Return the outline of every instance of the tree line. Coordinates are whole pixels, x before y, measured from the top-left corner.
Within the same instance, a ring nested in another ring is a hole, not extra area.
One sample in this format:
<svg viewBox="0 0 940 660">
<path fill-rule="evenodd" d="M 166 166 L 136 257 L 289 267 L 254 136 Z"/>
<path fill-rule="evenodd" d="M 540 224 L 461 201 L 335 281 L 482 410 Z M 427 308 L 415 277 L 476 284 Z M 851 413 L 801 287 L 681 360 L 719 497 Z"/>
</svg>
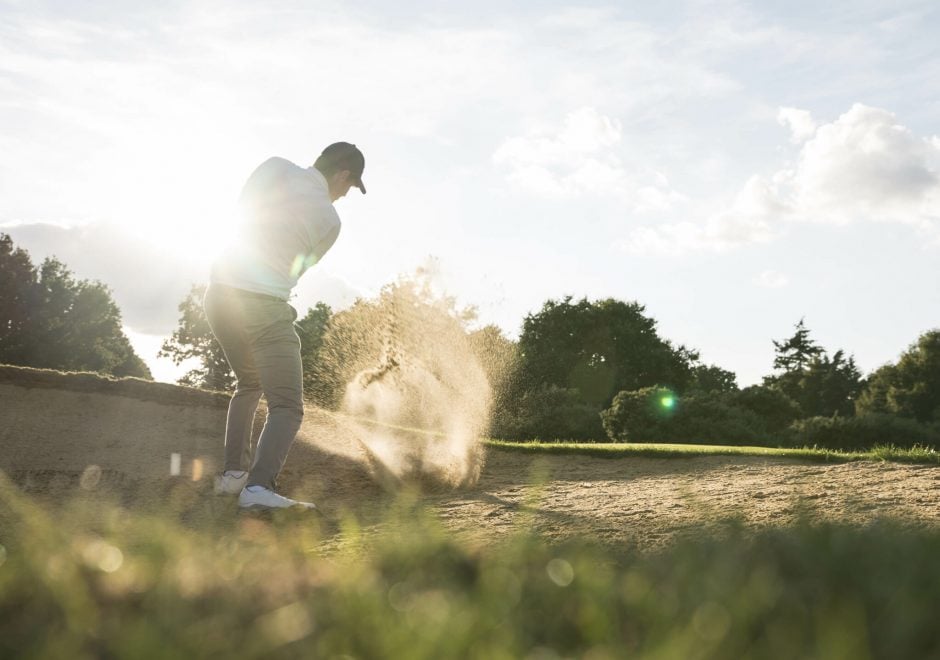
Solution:
<svg viewBox="0 0 940 660">
<path fill-rule="evenodd" d="M 546 301 L 539 311 L 526 315 L 518 341 L 509 340 L 496 325 L 471 330 L 472 310 L 458 310 L 451 300 L 434 300 L 420 293 L 415 283 L 404 280 L 385 287 L 376 299 L 360 299 L 350 308 L 336 313 L 320 302 L 295 324 L 302 343 L 306 397 L 317 405 L 334 410 L 340 405 L 345 386 L 360 369 L 373 367 L 384 346 L 375 328 L 386 322 L 389 305 L 400 304 L 404 287 L 408 308 L 422 307 L 420 315 L 429 338 L 449 323 L 462 331 L 487 374 L 493 393 L 490 435 L 506 439 L 711 443 L 724 444 L 814 445 L 842 449 L 863 449 L 879 444 L 940 446 L 940 329 L 924 333 L 892 364 L 887 364 L 864 378 L 853 357 L 840 348 L 831 353 L 816 343 L 802 318 L 789 336 L 773 341 L 775 356 L 772 372 L 758 385 L 740 388 L 733 372 L 702 362 L 697 351 L 662 338 L 644 306 L 636 302 L 566 298 Z M 209 331 L 200 303 L 205 289 L 197 285 L 180 305 L 180 326 L 163 347 L 164 354 L 178 361 L 199 356 L 200 364 L 183 378 L 186 384 L 215 389 L 230 389 L 235 381 Z"/>
<path fill-rule="evenodd" d="M 102 282 L 76 279 L 66 266 L 54 257 L 47 258 L 38 266 L 34 265 L 27 251 L 15 246 L 9 234 L 0 234 L 0 363 L 70 371 L 91 371 L 116 376 L 130 376 L 152 379 L 150 370 L 141 358 L 137 356 L 122 329 L 121 314 L 108 287 Z"/>
<path fill-rule="evenodd" d="M 384 287 L 375 299 L 358 299 L 350 308 L 337 312 L 319 302 L 294 324 L 302 343 L 305 394 L 312 403 L 333 410 L 340 406 L 345 386 L 358 371 L 373 367 L 378 356 L 388 352 L 389 319 L 405 310 L 417 316 L 419 332 L 407 338 L 413 349 L 425 333 L 462 332 L 487 374 L 493 393 L 490 435 L 507 439 L 814 445 L 846 449 L 879 444 L 940 446 L 940 330 L 925 331 L 899 358 L 865 377 L 845 350 L 828 351 L 816 343 L 802 318 L 787 337 L 773 341 L 775 356 L 771 371 L 760 384 L 740 389 L 734 373 L 702 362 L 697 351 L 664 338 L 642 304 L 611 299 L 552 299 L 525 317 L 518 341 L 510 340 L 494 325 L 472 330 L 473 309 L 457 309 L 453 299 L 433 296 L 417 282 L 406 278 Z M 0 235 L 0 362 L 57 369 L 84 370 L 149 378 L 150 374 L 121 331 L 120 313 L 104 283 L 76 280 L 62 263 L 50 257 L 38 267 L 5 235 Z M 179 305 L 179 324 L 160 352 L 178 364 L 192 360 L 197 364 L 178 381 L 191 386 L 224 391 L 234 388 L 234 378 L 201 308 L 204 286 L 194 286 Z"/>
</svg>

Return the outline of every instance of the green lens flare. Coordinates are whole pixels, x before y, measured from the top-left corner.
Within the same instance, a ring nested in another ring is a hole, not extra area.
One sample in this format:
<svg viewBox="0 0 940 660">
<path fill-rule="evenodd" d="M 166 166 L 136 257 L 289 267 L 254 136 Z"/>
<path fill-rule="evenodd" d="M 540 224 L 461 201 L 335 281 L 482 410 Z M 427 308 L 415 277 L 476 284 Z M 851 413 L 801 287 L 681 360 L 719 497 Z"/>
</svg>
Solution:
<svg viewBox="0 0 940 660">
<path fill-rule="evenodd" d="M 660 401 L 661 405 L 666 409 L 670 409 L 674 407 L 676 402 L 675 397 L 670 395 L 662 397 Z"/>
</svg>

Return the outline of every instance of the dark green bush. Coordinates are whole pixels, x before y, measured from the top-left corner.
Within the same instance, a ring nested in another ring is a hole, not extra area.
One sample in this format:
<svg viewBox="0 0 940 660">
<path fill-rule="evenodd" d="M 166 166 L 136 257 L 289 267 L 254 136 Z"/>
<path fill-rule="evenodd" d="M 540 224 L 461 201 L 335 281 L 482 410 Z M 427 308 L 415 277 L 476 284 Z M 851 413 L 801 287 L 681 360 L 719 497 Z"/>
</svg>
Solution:
<svg viewBox="0 0 940 660">
<path fill-rule="evenodd" d="M 872 413 L 855 417 L 814 417 L 798 421 L 791 426 L 789 444 L 796 446 L 816 446 L 829 449 L 846 450 L 864 450 L 880 445 L 893 445 L 899 448 L 909 448 L 918 446 L 940 448 L 940 429 L 908 419 L 885 414 Z"/>
<path fill-rule="evenodd" d="M 801 416 L 799 404 L 778 388 L 759 385 L 748 387 L 730 396 L 733 404 L 755 414 L 760 420 L 766 430 L 772 433 L 777 433 L 785 430 Z"/>
<path fill-rule="evenodd" d="M 760 417 L 753 412 L 735 404 L 732 397 L 716 393 L 702 395 L 697 395 L 678 400 L 677 413 L 667 421 L 664 431 L 667 435 L 666 442 L 733 445 L 765 444 L 771 442 L 771 435 Z"/>
<path fill-rule="evenodd" d="M 652 387 L 630 392 L 621 392 L 615 397 L 611 407 L 602 413 L 603 424 L 609 438 L 615 441 L 630 442 L 668 442 L 735 445 L 768 443 L 774 441 L 775 436 L 757 413 L 735 403 L 737 395 L 717 392 L 697 393 L 684 397 L 676 396 L 671 390 L 661 387 Z"/>
<path fill-rule="evenodd" d="M 659 386 L 655 386 L 632 391 L 621 391 L 614 398 L 609 408 L 601 413 L 603 426 L 608 438 L 614 441 L 625 442 L 667 442 L 663 435 L 666 428 L 666 421 L 676 413 L 677 398 L 670 389 Z"/>
<path fill-rule="evenodd" d="M 603 440 L 605 436 L 598 408 L 584 402 L 580 397 L 578 391 L 554 386 L 544 386 L 526 392 L 494 419 L 492 434 L 496 437 L 511 440 L 571 440 L 594 441 Z"/>
</svg>

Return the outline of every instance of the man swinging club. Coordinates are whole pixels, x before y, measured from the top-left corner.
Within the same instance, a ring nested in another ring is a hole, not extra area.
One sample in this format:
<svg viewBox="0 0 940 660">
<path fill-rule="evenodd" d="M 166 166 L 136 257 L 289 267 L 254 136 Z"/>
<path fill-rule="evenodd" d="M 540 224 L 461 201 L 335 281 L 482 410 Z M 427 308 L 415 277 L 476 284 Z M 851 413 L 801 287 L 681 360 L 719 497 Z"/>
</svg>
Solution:
<svg viewBox="0 0 940 660">
<path fill-rule="evenodd" d="M 272 509 L 296 506 L 313 509 L 313 503 L 299 502 L 275 493 L 276 481 L 303 418 L 302 367 L 299 338 L 293 327 L 298 312 L 286 302 L 301 275 L 321 259 L 338 238 L 341 223 L 333 204 L 355 186 L 366 193 L 362 179 L 364 156 L 354 144 L 339 141 L 325 148 L 312 167 L 305 169 L 281 158 L 269 158 L 252 173 L 241 192 L 240 205 L 245 215 L 244 233 L 214 262 L 204 304 L 209 325 L 238 381 L 230 403 L 226 423 L 223 473 L 216 480 L 216 493 L 238 495 L 239 506 L 248 509 Z M 253 418 L 262 393 L 267 400 L 268 415 L 252 461 L 250 442 Z"/>
</svg>

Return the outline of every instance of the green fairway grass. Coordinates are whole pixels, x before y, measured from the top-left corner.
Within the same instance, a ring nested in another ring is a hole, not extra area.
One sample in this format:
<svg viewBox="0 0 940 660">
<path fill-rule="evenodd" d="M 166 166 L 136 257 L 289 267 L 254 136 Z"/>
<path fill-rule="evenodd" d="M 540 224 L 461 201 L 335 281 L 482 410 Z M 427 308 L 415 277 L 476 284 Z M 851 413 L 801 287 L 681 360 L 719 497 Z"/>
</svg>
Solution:
<svg viewBox="0 0 940 660">
<path fill-rule="evenodd" d="M 537 442 L 511 442 L 496 440 L 487 440 L 487 446 L 497 450 L 539 454 L 571 454 L 610 458 L 642 457 L 663 458 L 682 458 L 725 455 L 788 458 L 819 462 L 888 461 L 928 464 L 940 464 L 940 453 L 930 448 L 917 447 L 910 449 L 902 449 L 888 445 L 882 445 L 865 452 L 847 452 L 817 448 L 777 448 L 750 446 L 697 445 L 689 444 Z"/>
</svg>

